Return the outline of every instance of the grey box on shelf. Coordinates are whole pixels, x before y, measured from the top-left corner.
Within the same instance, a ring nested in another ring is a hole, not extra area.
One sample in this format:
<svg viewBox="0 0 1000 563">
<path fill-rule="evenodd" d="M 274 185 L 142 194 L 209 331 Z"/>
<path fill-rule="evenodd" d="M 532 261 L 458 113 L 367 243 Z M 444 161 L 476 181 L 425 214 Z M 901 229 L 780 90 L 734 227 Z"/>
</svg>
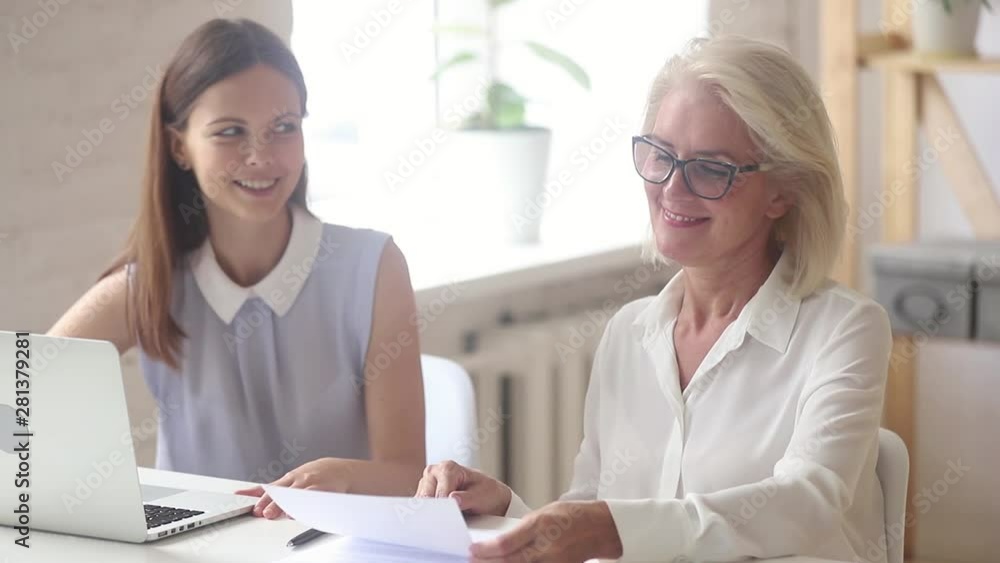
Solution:
<svg viewBox="0 0 1000 563">
<path fill-rule="evenodd" d="M 978 305 L 975 323 L 975 336 L 980 339 L 1000 342 L 1000 242 L 994 242 L 993 251 L 981 253 L 977 261 L 975 275 L 978 285 L 977 299 Z"/>
<path fill-rule="evenodd" d="M 875 297 L 888 312 L 894 332 L 909 334 L 921 333 L 928 337 L 972 338 L 975 332 L 976 306 L 976 283 L 974 279 L 977 251 L 967 243 L 934 242 L 909 244 L 877 245 L 870 249 L 869 255 L 875 276 Z"/>
</svg>

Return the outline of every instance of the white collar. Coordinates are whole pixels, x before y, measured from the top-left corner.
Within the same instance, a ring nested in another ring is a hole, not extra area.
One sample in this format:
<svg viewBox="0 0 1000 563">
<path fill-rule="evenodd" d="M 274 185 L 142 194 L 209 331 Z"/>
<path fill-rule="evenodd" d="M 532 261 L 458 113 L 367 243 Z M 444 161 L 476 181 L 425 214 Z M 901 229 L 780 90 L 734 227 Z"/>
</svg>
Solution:
<svg viewBox="0 0 1000 563">
<path fill-rule="evenodd" d="M 305 281 L 302 272 L 309 272 L 317 254 L 323 229 L 323 223 L 300 207 L 293 204 L 291 208 L 292 228 L 287 246 L 276 267 L 259 282 L 251 287 L 242 287 L 231 280 L 218 264 L 212 245 L 208 239 L 197 249 L 190 254 L 189 264 L 197 284 L 205 299 L 218 316 L 227 324 L 231 323 L 236 314 L 248 299 L 259 297 L 279 316 L 284 316 L 290 309 Z"/>
<path fill-rule="evenodd" d="M 737 325 L 734 337 L 744 332 L 779 352 L 785 353 L 796 321 L 801 300 L 790 293 L 790 278 L 793 266 L 791 252 L 783 252 L 768 278 L 746 305 L 734 323 Z M 636 335 L 647 342 L 662 331 L 677 317 L 683 294 L 683 269 L 671 278 L 664 288 L 637 317 L 633 324 Z"/>
</svg>

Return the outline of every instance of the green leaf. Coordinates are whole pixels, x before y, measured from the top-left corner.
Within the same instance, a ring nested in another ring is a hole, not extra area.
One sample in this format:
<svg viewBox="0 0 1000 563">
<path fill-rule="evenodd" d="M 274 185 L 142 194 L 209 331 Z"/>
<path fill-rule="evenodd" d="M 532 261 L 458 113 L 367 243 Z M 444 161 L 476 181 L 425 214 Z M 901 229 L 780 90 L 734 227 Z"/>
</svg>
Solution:
<svg viewBox="0 0 1000 563">
<path fill-rule="evenodd" d="M 436 34 L 445 34 L 474 37 L 481 37 L 486 35 L 486 30 L 483 26 L 471 24 L 452 24 L 448 25 L 436 25 L 432 26 L 432 32 Z"/>
<path fill-rule="evenodd" d="M 491 9 L 495 9 L 500 7 L 506 4 L 508 4 L 514 1 L 515 0 L 490 0 L 490 7 Z"/>
<path fill-rule="evenodd" d="M 561 68 L 566 72 L 585 89 L 590 90 L 591 85 L 589 77 L 584 69 L 578 64 L 567 56 L 539 43 L 531 41 L 526 41 L 525 45 L 540 57 L 545 60 Z"/>
<path fill-rule="evenodd" d="M 479 54 L 469 51 L 463 51 L 455 54 L 451 58 L 439 65 L 435 71 L 431 76 L 431 80 L 437 80 L 442 73 L 453 67 L 475 61 L 479 59 Z"/>
<path fill-rule="evenodd" d="M 508 85 L 501 82 L 496 82 L 490 86 L 487 99 L 494 128 L 500 129 L 524 127 L 525 98 Z"/>
</svg>

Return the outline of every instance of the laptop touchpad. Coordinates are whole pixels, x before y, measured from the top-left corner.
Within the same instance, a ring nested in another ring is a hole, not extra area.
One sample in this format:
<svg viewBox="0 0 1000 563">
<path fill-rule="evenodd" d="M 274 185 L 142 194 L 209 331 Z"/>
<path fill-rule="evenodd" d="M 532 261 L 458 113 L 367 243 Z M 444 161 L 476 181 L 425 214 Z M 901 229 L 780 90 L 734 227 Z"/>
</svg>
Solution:
<svg viewBox="0 0 1000 563">
<path fill-rule="evenodd" d="M 185 491 L 177 489 L 153 486 L 149 485 L 141 485 L 142 498 L 143 502 L 150 502 L 162 498 L 185 492 Z"/>
</svg>

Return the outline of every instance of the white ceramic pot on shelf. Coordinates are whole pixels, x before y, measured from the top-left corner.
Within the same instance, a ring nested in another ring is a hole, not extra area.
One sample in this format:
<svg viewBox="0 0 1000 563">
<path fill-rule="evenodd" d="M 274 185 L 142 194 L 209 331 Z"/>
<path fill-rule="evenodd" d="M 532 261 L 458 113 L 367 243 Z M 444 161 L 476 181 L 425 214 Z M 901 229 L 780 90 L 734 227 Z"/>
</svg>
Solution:
<svg viewBox="0 0 1000 563">
<path fill-rule="evenodd" d="M 466 187 L 477 202 L 474 208 L 478 224 L 485 230 L 496 234 L 505 242 L 519 244 L 531 244 L 539 242 L 539 231 L 545 204 L 541 199 L 547 174 L 551 136 L 551 131 L 542 127 L 504 130 L 461 130 L 455 132 L 454 148 L 451 152 L 452 162 L 461 171 Z"/>
<path fill-rule="evenodd" d="M 975 40 L 983 0 L 950 0 L 951 12 L 946 11 L 943 0 L 913 0 L 913 47 L 915 51 L 925 54 L 944 56 L 964 56 L 975 55 Z"/>
</svg>

